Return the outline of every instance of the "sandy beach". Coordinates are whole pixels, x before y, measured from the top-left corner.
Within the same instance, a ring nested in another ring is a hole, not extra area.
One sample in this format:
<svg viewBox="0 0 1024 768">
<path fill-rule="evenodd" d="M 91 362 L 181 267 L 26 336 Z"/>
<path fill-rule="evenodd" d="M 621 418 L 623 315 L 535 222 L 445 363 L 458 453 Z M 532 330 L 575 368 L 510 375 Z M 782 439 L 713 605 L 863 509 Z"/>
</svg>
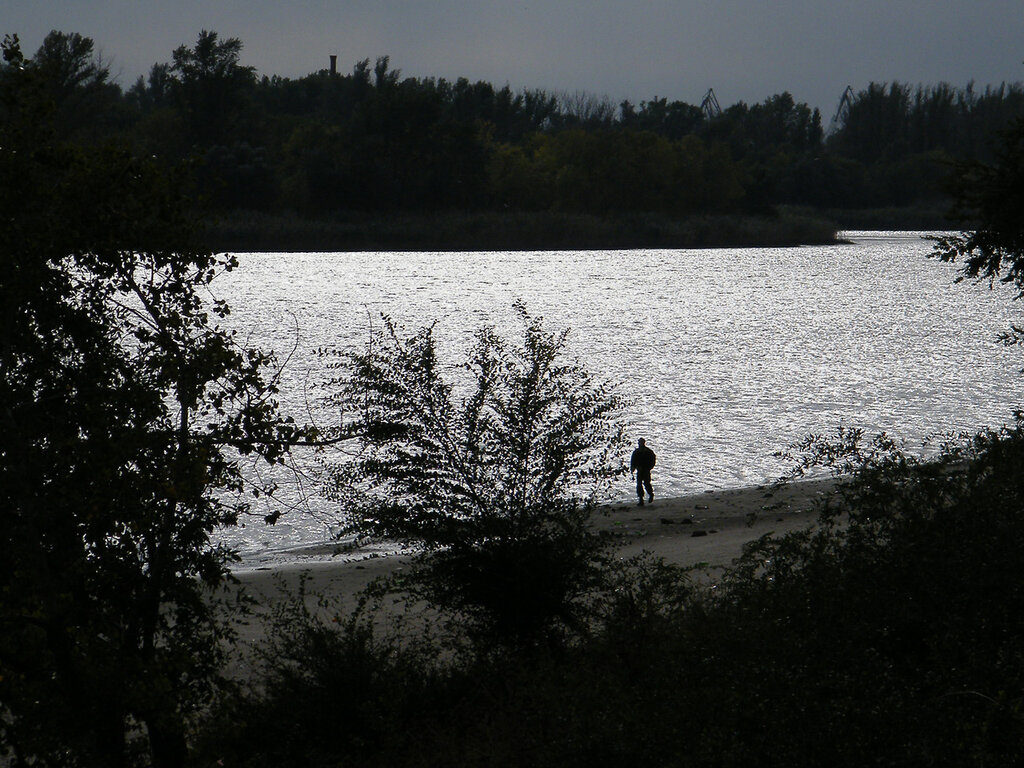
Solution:
<svg viewBox="0 0 1024 768">
<path fill-rule="evenodd" d="M 833 479 L 792 482 L 782 486 L 765 485 L 731 490 L 718 490 L 655 501 L 640 508 L 634 500 L 610 504 L 594 516 L 595 527 L 615 533 L 620 542 L 618 552 L 625 558 L 646 550 L 672 563 L 686 566 L 700 564 L 711 574 L 731 564 L 740 555 L 744 544 L 768 533 L 781 534 L 814 524 L 818 502 L 833 489 Z M 243 589 L 264 607 L 294 592 L 304 577 L 308 594 L 328 597 L 338 611 L 355 605 L 358 593 L 374 579 L 405 568 L 409 559 L 399 554 L 355 559 L 348 555 L 330 558 L 328 548 L 310 548 L 306 554 L 318 557 L 272 566 L 238 569 L 234 574 Z M 242 644 L 257 642 L 264 628 L 258 612 L 239 627 Z"/>
</svg>

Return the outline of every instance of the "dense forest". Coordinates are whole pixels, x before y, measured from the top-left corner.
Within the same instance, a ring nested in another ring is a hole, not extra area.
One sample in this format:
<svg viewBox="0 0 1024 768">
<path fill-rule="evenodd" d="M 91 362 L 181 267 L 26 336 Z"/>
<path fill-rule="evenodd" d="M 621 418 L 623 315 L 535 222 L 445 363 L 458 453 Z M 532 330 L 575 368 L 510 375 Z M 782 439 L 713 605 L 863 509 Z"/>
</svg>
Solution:
<svg viewBox="0 0 1024 768">
<path fill-rule="evenodd" d="M 243 41 L 203 30 L 193 45 L 182 45 L 126 89 L 116 83 L 88 37 L 54 30 L 30 60 L 47 75 L 64 140 L 87 144 L 118 139 L 136 152 L 174 162 L 191 158 L 210 209 L 222 217 L 252 225 L 271 217 L 316 221 L 450 213 L 587 216 L 656 215 L 666 219 L 709 214 L 771 214 L 783 206 L 805 209 L 844 227 L 870 223 L 862 212 L 889 209 L 885 226 L 939 226 L 947 206 L 943 183 L 954 160 L 988 158 L 996 133 L 1014 117 L 1024 115 L 1024 83 L 977 87 L 873 82 L 858 92 L 847 88 L 833 118 L 781 92 L 751 106 L 741 102 L 722 109 L 711 91 L 701 106 L 659 98 L 615 105 L 594 96 L 497 87 L 491 83 L 402 76 L 386 56 L 357 62 L 347 75 L 331 66 L 298 79 L 258 75 L 243 63 Z"/>
</svg>

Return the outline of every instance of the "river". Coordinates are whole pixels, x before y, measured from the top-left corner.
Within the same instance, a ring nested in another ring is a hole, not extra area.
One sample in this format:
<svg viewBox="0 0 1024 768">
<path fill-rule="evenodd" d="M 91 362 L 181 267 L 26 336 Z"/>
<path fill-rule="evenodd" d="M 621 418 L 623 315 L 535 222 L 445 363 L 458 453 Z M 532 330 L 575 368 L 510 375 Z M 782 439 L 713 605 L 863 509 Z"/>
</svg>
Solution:
<svg viewBox="0 0 1024 768">
<path fill-rule="evenodd" d="M 926 258 L 931 246 L 918 232 L 848 232 L 849 244 L 815 247 L 672 250 L 442 253 L 239 253 L 240 268 L 214 283 L 218 294 L 233 306 L 232 323 L 246 343 L 272 349 L 287 363 L 281 377 L 283 409 L 299 421 L 331 419 L 318 407 L 316 386 L 325 376 L 314 350 L 362 344 L 382 311 L 411 329 L 435 321 L 440 353 L 453 361 L 470 346 L 473 331 L 485 322 L 515 334 L 514 300 L 521 299 L 553 329 L 571 328 L 571 350 L 593 373 L 617 383 L 633 403 L 627 416 L 632 437 L 644 436 L 658 454 L 655 487 L 661 497 L 772 481 L 788 468 L 774 453 L 809 433 L 829 432 L 841 424 L 894 433 L 915 449 L 936 432 L 970 430 L 1007 421 L 1020 400 L 1020 355 L 995 342 L 1017 313 L 1009 290 L 954 282 L 956 268 Z M 250 557 L 325 540 L 334 511 L 315 495 L 315 479 L 306 475 L 282 495 L 298 507 L 273 528 L 252 522 L 225 537 Z M 620 498 L 631 499 L 632 489 L 625 483 Z"/>
</svg>

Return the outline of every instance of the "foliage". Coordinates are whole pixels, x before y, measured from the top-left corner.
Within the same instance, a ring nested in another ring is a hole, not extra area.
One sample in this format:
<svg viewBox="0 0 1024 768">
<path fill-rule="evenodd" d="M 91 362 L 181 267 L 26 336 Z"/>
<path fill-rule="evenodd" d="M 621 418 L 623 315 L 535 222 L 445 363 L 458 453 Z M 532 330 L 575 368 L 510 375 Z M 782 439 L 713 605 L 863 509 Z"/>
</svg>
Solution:
<svg viewBox="0 0 1024 768">
<path fill-rule="evenodd" d="M 575 764 L 596 753 L 588 744 L 619 742 L 619 757 L 640 746 L 615 723 L 637 721 L 619 696 L 621 686 L 648 663 L 649 657 L 633 651 L 658 652 L 656 646 L 671 636 L 690 590 L 686 572 L 646 556 L 611 564 L 604 589 L 588 608 L 593 629 L 575 645 L 549 653 L 541 649 L 527 656 L 482 653 L 454 654 L 450 640 L 419 611 L 399 612 L 378 601 L 387 594 L 375 589 L 353 613 L 339 616 L 332 601 L 305 592 L 304 586 L 274 609 L 266 642 L 261 648 L 262 674 L 235 698 L 225 700 L 202 732 L 200 755 L 209 759 L 255 766 L 328 765 L 444 765 Z"/>
<path fill-rule="evenodd" d="M 1024 538 L 1024 501 L 1021 478 L 1024 425 L 1019 414 L 1014 425 L 947 440 L 932 460 L 910 455 L 884 434 L 865 444 L 860 430 L 840 429 L 834 439 L 812 437 L 802 444 L 803 467 L 828 466 L 843 478 L 814 531 L 753 545 L 730 578 L 728 626 L 741 629 L 719 653 L 728 658 L 755 638 L 763 655 L 758 671 L 764 682 L 750 709 L 753 722 L 765 717 L 774 729 L 801 728 L 807 734 L 786 745 L 808 765 L 814 761 L 857 764 L 881 757 L 900 765 L 1017 763 L 1024 748 L 1024 721 L 1021 717 L 1024 665 L 1017 649 L 1024 627 L 1019 618 L 1024 592 L 1016 563 Z M 720 683 L 735 684 L 731 674 Z"/>
<path fill-rule="evenodd" d="M 48 34 L 33 58 L 33 62 L 44 74 L 46 81 L 61 95 L 69 95 L 77 89 L 105 83 L 110 78 L 109 67 L 94 56 L 94 44 L 92 40 L 77 33 L 68 34 L 54 30 Z"/>
<path fill-rule="evenodd" d="M 938 239 L 932 255 L 945 261 L 962 263 L 961 279 L 987 280 L 991 285 L 997 281 L 1014 285 L 1019 296 L 1024 295 L 1024 225 L 1020 213 L 1024 208 L 1024 118 L 1004 132 L 994 163 L 970 163 L 962 166 L 954 183 L 957 195 L 954 212 L 958 221 L 969 229 L 957 235 Z"/>
<path fill-rule="evenodd" d="M 649 132 L 622 130 L 587 131 L 572 129 L 548 136 L 539 135 L 526 147 L 502 147 L 492 157 L 490 185 L 493 192 L 511 208 L 519 210 L 542 209 L 577 212 L 596 212 L 606 216 L 618 212 L 663 212 L 676 215 L 705 211 L 729 211 L 737 208 L 743 199 L 742 172 L 724 153 L 705 147 L 703 142 L 692 136 L 673 141 Z"/>
<path fill-rule="evenodd" d="M 61 136 L 88 145 L 115 134 L 142 152 L 171 160 L 195 157 L 202 161 L 201 189 L 217 212 L 248 210 L 321 219 L 336 215 L 450 212 L 575 212 L 597 216 L 628 212 L 680 215 L 725 211 L 764 214 L 781 205 L 804 205 L 851 222 L 852 208 L 928 207 L 932 226 L 941 226 L 946 193 L 940 182 L 950 160 L 988 160 L 991 136 L 1024 112 L 1024 90 L 1019 83 L 986 88 L 874 83 L 853 94 L 826 133 L 821 114 L 784 91 L 751 105 L 740 102 L 710 116 L 693 104 L 659 97 L 616 107 L 587 93 L 559 94 L 466 80 L 404 76 L 386 56 L 356 62 L 348 74 L 318 70 L 298 79 L 260 76 L 242 62 L 243 42 L 203 29 L 191 45 L 180 45 L 123 93 L 109 75 L 109 68 L 93 51 L 93 41 L 76 33 L 51 32 L 35 57 L 59 106 Z"/>
<path fill-rule="evenodd" d="M 1010 426 L 946 440 L 931 459 L 909 453 L 884 434 L 868 441 L 859 430 L 842 428 L 833 436 L 812 436 L 794 449 L 800 470 L 832 469 L 840 477 L 835 495 L 826 499 L 816 528 L 753 542 L 736 566 L 702 590 L 678 571 L 649 560 L 623 564 L 592 609 L 593 631 L 558 653 L 516 658 L 478 656 L 442 663 L 424 647 L 353 632 L 349 623 L 281 624 L 277 635 L 289 673 L 247 696 L 229 715 L 233 733 L 209 755 L 257 765 L 273 749 L 265 763 L 282 766 L 337 761 L 347 765 L 612 766 L 635 763 L 680 766 L 1016 765 L 1024 758 L 1024 584 L 1019 575 L 1019 554 L 1024 544 L 1024 414 Z M 326 736 L 331 722 L 342 724 L 337 740 Z M 295 750 L 274 749 L 279 740 Z"/>
<path fill-rule="evenodd" d="M 111 81 L 109 65 L 94 50 L 93 40 L 75 33 L 65 33 L 54 30 L 48 34 L 31 60 L 31 65 L 36 71 L 39 87 L 43 89 L 54 110 L 53 123 L 60 133 L 86 146 L 102 141 L 106 135 L 123 127 L 127 118 L 127 111 L 121 103 L 120 89 Z"/>
<path fill-rule="evenodd" d="M 602 485 L 623 471 L 624 433 L 616 418 L 623 400 L 606 384 L 597 381 L 578 364 L 566 359 L 567 332 L 553 334 L 517 304 L 524 335 L 520 345 L 509 344 L 488 326 L 479 330 L 461 380 L 450 380 L 437 356 L 432 326 L 406 337 L 388 318 L 373 334 L 366 351 L 348 356 L 335 400 L 349 420 L 344 433 L 357 438 L 362 448 L 354 460 L 328 466 L 328 491 L 352 514 L 351 529 L 364 535 L 415 544 L 423 549 L 414 586 L 426 599 L 467 621 L 471 633 L 518 645 L 555 640 L 565 630 L 579 630 L 579 602 L 595 579 L 595 565 L 603 544 L 587 523 Z"/>
<path fill-rule="evenodd" d="M 962 164 L 954 181 L 956 198 L 954 217 L 966 229 L 958 234 L 936 238 L 931 256 L 946 262 L 960 262 L 959 280 L 987 281 L 991 288 L 997 282 L 1014 286 L 1017 300 L 1024 295 L 1024 225 L 1020 213 L 1024 208 L 1024 117 L 1004 132 L 994 160 L 991 164 L 977 162 Z M 1024 326 L 1013 324 L 999 339 L 1007 346 L 1017 346 L 1024 340 Z"/>
<path fill-rule="evenodd" d="M 199 732 L 199 753 L 228 764 L 242 764 L 250 767 L 296 765 L 334 765 L 339 756 L 351 757 L 367 751 L 386 751 L 394 743 L 412 746 L 401 737 L 406 724 L 419 716 L 429 720 L 438 700 L 444 698 L 445 670 L 426 630 L 408 627 L 405 636 L 379 629 L 375 618 L 381 603 L 365 595 L 366 603 L 347 615 L 339 615 L 334 604 L 326 596 L 308 593 L 304 580 L 292 596 L 283 591 L 268 618 L 266 640 L 257 647 L 257 683 L 232 698 L 223 698 Z"/>
<path fill-rule="evenodd" d="M 85 150 L 57 141 L 46 66 L 24 58 L 15 39 L 6 38 L 0 88 L 0 264 L 0 518 L 0 742 L 13 765 L 124 765 L 130 736 L 156 765 L 180 765 L 185 757 L 185 726 L 208 701 L 219 675 L 226 629 L 215 619 L 210 597 L 224 581 L 232 553 L 215 545 L 210 535 L 249 510 L 242 494 L 241 455 L 254 454 L 277 463 L 298 433 L 276 415 L 275 389 L 265 378 L 270 356 L 240 347 L 217 322 L 230 311 L 224 303 L 210 300 L 210 283 L 234 263 L 200 247 L 184 176 L 111 146 Z"/>
<path fill-rule="evenodd" d="M 176 77 L 172 82 L 173 92 L 177 97 L 194 140 L 204 149 L 229 141 L 233 132 L 240 124 L 243 117 L 246 91 L 254 84 L 254 68 L 239 64 L 242 42 L 236 38 L 220 39 L 216 32 L 202 30 L 194 47 L 180 46 L 172 53 L 172 64 L 168 71 Z"/>
</svg>

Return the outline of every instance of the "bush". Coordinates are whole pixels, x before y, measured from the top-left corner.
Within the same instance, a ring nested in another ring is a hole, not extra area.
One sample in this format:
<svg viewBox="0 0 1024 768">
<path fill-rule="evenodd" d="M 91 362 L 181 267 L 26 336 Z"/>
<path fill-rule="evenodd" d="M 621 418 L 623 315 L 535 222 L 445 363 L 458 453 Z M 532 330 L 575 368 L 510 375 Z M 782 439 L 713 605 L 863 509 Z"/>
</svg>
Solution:
<svg viewBox="0 0 1024 768">
<path fill-rule="evenodd" d="M 682 571 L 649 559 L 604 565 L 603 590 L 593 593 L 586 609 L 592 631 L 554 652 L 537 652 L 525 657 L 475 655 L 448 659 L 417 645 L 353 642 L 344 622 L 311 633 L 282 629 L 288 661 L 307 671 L 300 677 L 270 677 L 268 699 L 249 702 L 259 712 L 285 690 L 295 703 L 247 720 L 263 734 L 290 728 L 322 750 L 320 764 L 602 766 L 633 764 L 692 766 L 1016 765 L 1024 758 L 1024 589 L 1018 566 L 1024 541 L 1024 421 L 950 442 L 931 460 L 915 457 L 884 435 L 867 442 L 857 430 L 841 430 L 834 439 L 812 438 L 803 444 L 804 467 L 829 465 L 845 477 L 813 529 L 751 543 L 739 564 L 714 586 L 697 589 Z M 344 728 L 303 714 L 306 705 L 316 712 L 346 713 Z M 323 642 L 319 632 L 334 633 L 335 640 Z"/>
<path fill-rule="evenodd" d="M 604 543 L 588 523 L 596 499 L 612 478 L 624 472 L 625 438 L 617 417 L 623 401 L 608 385 L 595 381 L 580 365 L 566 359 L 567 332 L 552 334 L 517 304 L 524 331 L 521 345 L 510 345 L 490 328 L 480 329 L 462 381 L 447 381 L 435 352 L 431 327 L 406 338 L 387 318 L 365 352 L 344 356 L 336 403 L 352 418 L 342 432 L 358 440 L 361 449 L 355 459 L 327 465 L 328 492 L 347 514 L 351 533 L 415 544 L 420 550 L 413 578 L 405 580 L 414 594 L 455 618 L 471 636 L 519 647 L 562 643 L 566 635 L 581 631 L 583 597 L 594 588 Z"/>
</svg>

